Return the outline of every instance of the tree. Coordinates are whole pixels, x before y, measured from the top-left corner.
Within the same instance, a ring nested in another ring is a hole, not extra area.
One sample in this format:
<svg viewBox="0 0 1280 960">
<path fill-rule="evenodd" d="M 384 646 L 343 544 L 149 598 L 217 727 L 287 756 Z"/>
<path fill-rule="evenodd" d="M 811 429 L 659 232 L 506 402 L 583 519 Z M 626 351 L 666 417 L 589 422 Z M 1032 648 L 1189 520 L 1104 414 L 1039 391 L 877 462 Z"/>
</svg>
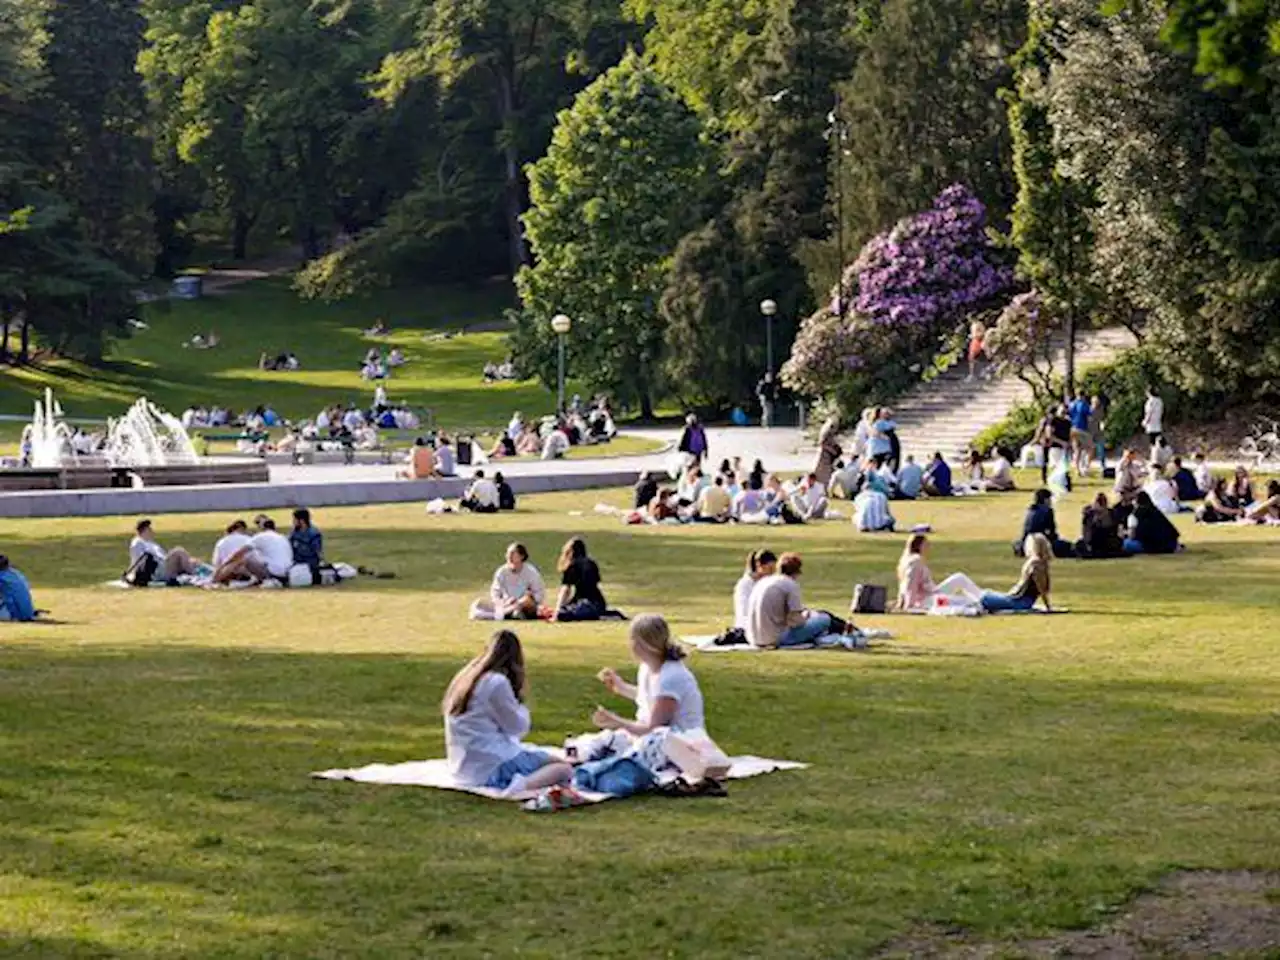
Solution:
<svg viewBox="0 0 1280 960">
<path fill-rule="evenodd" d="M 1075 348 L 1077 331 L 1090 321 L 1104 300 L 1093 267 L 1093 229 L 1089 214 L 1096 203 L 1091 183 L 1087 179 L 1069 176 L 1063 169 L 1049 112 L 1048 83 L 1051 69 L 1059 57 L 1053 48 L 1050 35 L 1059 25 L 1051 0 L 1032 0 L 1027 41 L 1015 60 L 1015 90 L 1007 96 L 1009 126 L 1013 147 L 1013 167 L 1019 189 L 1011 217 L 1010 241 L 1018 252 L 1018 275 L 1040 295 L 1039 316 L 1064 330 L 1066 357 L 1066 386 L 1069 392 L 1075 388 Z"/>
<path fill-rule="evenodd" d="M 632 52 L 579 95 L 570 109 L 561 114 L 546 156 L 528 168 L 532 204 L 523 221 L 535 262 L 516 276 L 522 307 L 514 340 L 517 365 L 552 384 L 554 375 L 554 340 L 548 326 L 552 316 L 563 311 L 576 322 L 571 341 L 575 374 L 595 389 L 609 391 L 623 404 L 638 403 L 643 415 L 650 416 L 660 381 L 664 326 L 658 307 L 676 243 L 699 218 L 710 158 L 695 114 Z"/>
<path fill-rule="evenodd" d="M 997 93 L 1012 82 L 1008 59 L 1022 44 L 1026 34 L 1027 0 L 886 0 L 860 48 L 852 78 L 841 87 L 842 115 L 848 126 L 848 151 L 841 164 L 845 234 L 853 250 L 904 216 L 926 207 L 935 195 L 950 183 L 965 183 L 988 208 L 994 223 L 1003 221 L 1014 199 L 1009 132 Z"/>
</svg>

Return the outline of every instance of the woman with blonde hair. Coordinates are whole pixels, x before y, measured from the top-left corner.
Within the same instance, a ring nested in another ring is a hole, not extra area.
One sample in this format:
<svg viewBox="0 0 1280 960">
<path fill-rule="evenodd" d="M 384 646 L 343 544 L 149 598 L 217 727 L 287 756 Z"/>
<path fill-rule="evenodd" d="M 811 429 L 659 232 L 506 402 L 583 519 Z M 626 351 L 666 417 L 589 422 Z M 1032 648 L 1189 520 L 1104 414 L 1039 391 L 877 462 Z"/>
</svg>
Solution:
<svg viewBox="0 0 1280 960">
<path fill-rule="evenodd" d="M 1018 581 L 1007 594 L 984 590 L 979 601 L 986 612 L 1027 612 L 1033 609 L 1037 601 L 1042 602 L 1045 612 L 1052 612 L 1050 597 L 1050 566 L 1053 555 L 1052 546 L 1048 538 L 1040 533 L 1033 533 L 1026 537 L 1024 544 L 1025 561 Z"/>
<path fill-rule="evenodd" d="M 935 583 L 927 562 L 930 542 L 925 534 L 913 534 L 907 542 L 897 568 L 899 587 L 896 611 L 907 613 L 928 612 L 934 604 L 934 597 L 958 598 L 963 606 L 977 606 L 984 591 L 966 574 L 954 573 L 940 583 Z"/>
<path fill-rule="evenodd" d="M 629 635 L 630 653 L 639 666 L 635 685 L 625 682 L 613 668 L 602 668 L 597 677 L 611 693 L 637 703 L 636 720 L 630 721 L 599 705 L 593 713 L 593 722 L 603 730 L 621 731 L 633 738 L 640 738 L 660 728 L 668 728 L 674 732 L 705 731 L 704 702 L 697 681 L 685 662 L 686 652 L 679 644 L 673 642 L 668 624 L 662 616 L 643 613 L 632 622 Z"/>
<path fill-rule="evenodd" d="M 522 649 L 516 633 L 502 629 L 493 635 L 486 649 L 458 673 L 451 682 L 442 703 L 448 762 L 451 774 L 460 785 L 519 793 L 569 781 L 573 768 L 540 750 L 528 749 L 521 741 L 531 728 L 530 712 L 524 701 L 526 693 L 526 673 Z"/>
</svg>

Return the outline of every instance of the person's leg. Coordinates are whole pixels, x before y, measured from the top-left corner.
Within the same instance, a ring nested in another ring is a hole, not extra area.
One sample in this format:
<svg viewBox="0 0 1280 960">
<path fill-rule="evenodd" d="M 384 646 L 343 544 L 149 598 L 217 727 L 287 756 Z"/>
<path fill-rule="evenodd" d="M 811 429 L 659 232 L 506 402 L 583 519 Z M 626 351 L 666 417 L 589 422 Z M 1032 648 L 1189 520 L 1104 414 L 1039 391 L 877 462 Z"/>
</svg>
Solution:
<svg viewBox="0 0 1280 960">
<path fill-rule="evenodd" d="M 1051 449 L 1049 445 L 1041 445 L 1041 471 L 1042 485 L 1047 484 L 1047 479 L 1049 467 L 1049 453 Z"/>
<path fill-rule="evenodd" d="M 163 566 L 165 579 L 171 579 L 180 575 L 189 575 L 194 573 L 197 565 L 185 549 L 178 547 L 169 551 Z"/>
<path fill-rule="evenodd" d="M 992 591 L 987 591 L 982 594 L 981 603 L 983 609 L 990 613 L 1013 611 L 1023 611 L 1031 609 L 1034 604 L 1033 600 L 1014 597 Z"/>
<path fill-rule="evenodd" d="M 778 648 L 807 645 L 813 643 L 819 638 L 827 634 L 831 627 L 831 618 L 827 613 L 815 612 L 809 616 L 805 623 L 789 629 L 780 636 L 778 642 Z"/>
<path fill-rule="evenodd" d="M 963 573 L 957 572 L 949 576 L 936 586 L 939 594 L 958 595 L 975 602 L 981 601 L 984 591 L 969 576 Z"/>
<path fill-rule="evenodd" d="M 482 598 L 474 601 L 471 605 L 469 612 L 470 619 L 474 620 L 485 621 L 501 619 L 497 612 L 493 603 L 490 599 Z"/>
<path fill-rule="evenodd" d="M 1133 538 L 1127 538 L 1123 541 L 1122 548 L 1125 554 L 1132 555 L 1140 554 L 1145 552 L 1145 548 L 1141 542 Z"/>
<path fill-rule="evenodd" d="M 573 775 L 573 766 L 566 762 L 552 761 L 530 774 L 524 776 L 522 785 L 524 790 L 532 791 L 558 784 L 568 783 Z"/>
</svg>

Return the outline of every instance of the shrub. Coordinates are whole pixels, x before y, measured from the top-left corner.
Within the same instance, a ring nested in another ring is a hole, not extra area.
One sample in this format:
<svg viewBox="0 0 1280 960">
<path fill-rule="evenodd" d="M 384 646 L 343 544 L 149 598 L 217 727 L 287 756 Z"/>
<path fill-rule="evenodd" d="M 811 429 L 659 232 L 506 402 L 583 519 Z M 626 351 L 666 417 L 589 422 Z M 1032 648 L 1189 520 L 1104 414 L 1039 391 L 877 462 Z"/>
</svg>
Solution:
<svg viewBox="0 0 1280 960">
<path fill-rule="evenodd" d="M 1016 454 L 1021 448 L 1032 440 L 1042 415 L 1041 411 L 1035 404 L 1019 404 L 1014 407 L 1004 419 L 978 433 L 971 442 L 972 448 L 987 454 L 996 447 L 1006 448 Z"/>
</svg>

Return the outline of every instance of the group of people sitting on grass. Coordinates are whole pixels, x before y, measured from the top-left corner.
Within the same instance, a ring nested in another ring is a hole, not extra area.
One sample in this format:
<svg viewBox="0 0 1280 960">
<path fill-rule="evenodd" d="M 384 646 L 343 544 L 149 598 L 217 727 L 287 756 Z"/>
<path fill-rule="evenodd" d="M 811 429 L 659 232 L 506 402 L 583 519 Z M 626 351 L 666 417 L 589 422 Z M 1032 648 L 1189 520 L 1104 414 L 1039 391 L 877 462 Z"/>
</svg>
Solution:
<svg viewBox="0 0 1280 960">
<path fill-rule="evenodd" d="M 772 550 L 762 549 L 749 553 L 744 572 L 735 585 L 733 595 L 734 629 L 745 643 L 764 649 L 798 647 L 864 649 L 868 643 L 866 635 L 850 622 L 826 611 L 810 609 L 804 603 L 799 581 L 803 571 L 803 558 L 797 553 L 783 553 L 780 558 Z"/>
<path fill-rule="evenodd" d="M 634 507 L 625 519 L 633 523 L 779 523 L 798 524 L 825 518 L 828 514 L 829 502 L 825 485 L 812 472 L 793 482 L 783 483 L 775 474 L 767 473 L 758 459 L 749 472 L 743 472 L 741 459 L 723 460 L 713 475 L 696 461 L 685 467 L 673 485 L 663 473 L 649 471 L 641 475 L 634 489 Z"/>
<path fill-rule="evenodd" d="M 594 621 L 604 619 L 621 619 L 621 615 L 609 608 L 600 587 L 602 577 L 597 563 L 589 555 L 583 538 L 573 537 L 565 543 L 557 560 L 556 569 L 559 576 L 559 588 L 554 598 L 549 598 L 539 570 L 529 559 L 529 552 L 523 544 L 513 543 L 507 548 L 505 562 L 494 572 L 488 597 L 476 600 L 470 607 L 471 619 L 493 620 Z"/>
<path fill-rule="evenodd" d="M 265 352 L 261 352 L 258 364 L 259 369 L 265 371 L 292 372 L 299 370 L 301 366 L 298 357 L 291 351 L 284 351 L 273 356 Z"/>
<path fill-rule="evenodd" d="M 203 562 L 181 547 L 165 549 L 157 540 L 152 520 L 139 520 L 129 547 L 129 564 L 122 579 L 130 587 L 146 587 L 156 583 L 171 586 L 206 584 L 221 586 L 238 585 L 309 586 L 337 582 L 334 568 L 325 561 L 323 534 L 313 523 L 309 509 L 299 508 L 293 512 L 291 528 L 287 534 L 279 532 L 271 517 L 261 514 L 255 518 L 253 533 L 245 521 L 237 520 L 228 525 L 224 535 L 215 543 L 210 564 Z"/>
<path fill-rule="evenodd" d="M 579 398 L 575 396 L 573 405 L 562 415 L 544 417 L 537 423 L 526 421 L 520 411 L 516 411 L 506 427 L 488 452 L 490 459 L 520 456 L 538 456 L 545 461 L 560 459 L 574 446 L 607 443 L 617 435 L 617 429 L 606 399 L 600 398 L 588 409 L 584 409 Z"/>
<path fill-rule="evenodd" d="M 631 623 L 628 640 L 631 656 L 638 668 L 634 684 L 625 680 L 612 668 L 601 669 L 596 676 L 609 693 L 636 705 L 633 719 L 598 705 L 589 719 L 599 732 L 567 742 L 563 760 L 523 743 L 533 726 L 526 700 L 528 684 L 525 660 L 518 636 L 508 629 L 495 632 L 484 651 L 453 677 L 442 702 L 448 764 L 455 781 L 461 786 L 482 787 L 514 795 L 565 785 L 613 793 L 633 792 L 647 788 L 670 766 L 665 743 L 672 733 L 706 738 L 705 702 L 696 678 L 687 665 L 685 650 L 674 641 L 666 621 L 658 615 L 644 614 Z"/>
<path fill-rule="evenodd" d="M 360 366 L 360 375 L 363 380 L 375 382 L 379 382 L 390 379 L 394 370 L 407 364 L 408 359 L 398 346 L 385 355 L 381 347 L 371 347 L 364 356 Z"/>
<path fill-rule="evenodd" d="M 510 356 L 500 364 L 489 361 L 485 363 L 482 372 L 482 382 L 487 383 L 514 381 L 519 379 L 514 363 Z"/>
</svg>

